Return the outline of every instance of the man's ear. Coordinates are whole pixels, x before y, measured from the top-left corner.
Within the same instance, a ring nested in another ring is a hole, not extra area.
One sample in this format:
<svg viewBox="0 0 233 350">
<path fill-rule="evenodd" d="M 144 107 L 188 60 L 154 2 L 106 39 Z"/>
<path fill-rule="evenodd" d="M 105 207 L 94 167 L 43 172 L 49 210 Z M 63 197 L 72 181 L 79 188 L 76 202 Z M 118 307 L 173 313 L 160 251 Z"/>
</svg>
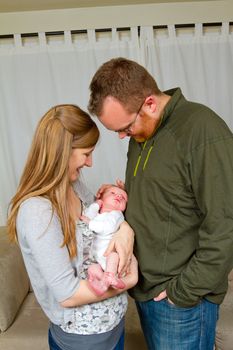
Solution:
<svg viewBox="0 0 233 350">
<path fill-rule="evenodd" d="M 146 112 L 147 110 L 147 113 L 152 113 L 156 112 L 158 103 L 157 97 L 155 95 L 152 95 L 148 96 L 145 100 L 144 106 Z"/>
</svg>

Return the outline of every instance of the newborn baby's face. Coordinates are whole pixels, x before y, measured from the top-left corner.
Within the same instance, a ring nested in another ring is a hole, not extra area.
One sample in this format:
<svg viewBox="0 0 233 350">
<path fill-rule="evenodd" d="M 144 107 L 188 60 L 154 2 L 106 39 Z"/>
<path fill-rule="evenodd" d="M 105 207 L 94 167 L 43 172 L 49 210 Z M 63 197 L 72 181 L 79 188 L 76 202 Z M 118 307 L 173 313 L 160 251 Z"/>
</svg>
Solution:
<svg viewBox="0 0 233 350">
<path fill-rule="evenodd" d="M 115 210 L 124 211 L 126 207 L 127 201 L 128 200 L 127 193 L 123 190 L 115 186 L 111 186 L 113 187 L 109 187 L 104 193 L 101 199 L 102 199 L 104 206 L 107 206 L 113 210 Z"/>
</svg>

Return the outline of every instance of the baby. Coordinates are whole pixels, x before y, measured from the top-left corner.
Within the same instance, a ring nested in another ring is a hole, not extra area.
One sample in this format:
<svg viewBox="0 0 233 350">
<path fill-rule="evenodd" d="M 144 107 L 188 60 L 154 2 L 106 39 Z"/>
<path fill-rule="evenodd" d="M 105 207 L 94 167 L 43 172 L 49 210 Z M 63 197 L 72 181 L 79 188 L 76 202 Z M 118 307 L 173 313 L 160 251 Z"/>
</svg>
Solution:
<svg viewBox="0 0 233 350">
<path fill-rule="evenodd" d="M 119 260 L 118 254 L 116 252 L 112 252 L 106 257 L 103 256 L 113 235 L 118 229 L 120 225 L 124 220 L 123 211 L 125 210 L 127 202 L 127 193 L 122 189 L 114 185 L 112 185 L 104 190 L 98 200 L 92 204 L 84 211 L 84 215 L 81 216 L 81 220 L 87 223 L 90 229 L 96 233 L 92 247 L 93 251 L 93 256 L 97 263 L 90 266 L 88 270 L 88 277 L 89 285 L 96 295 L 102 295 L 110 286 L 119 289 L 123 289 L 125 286 L 124 282 L 118 277 L 117 272 Z"/>
</svg>

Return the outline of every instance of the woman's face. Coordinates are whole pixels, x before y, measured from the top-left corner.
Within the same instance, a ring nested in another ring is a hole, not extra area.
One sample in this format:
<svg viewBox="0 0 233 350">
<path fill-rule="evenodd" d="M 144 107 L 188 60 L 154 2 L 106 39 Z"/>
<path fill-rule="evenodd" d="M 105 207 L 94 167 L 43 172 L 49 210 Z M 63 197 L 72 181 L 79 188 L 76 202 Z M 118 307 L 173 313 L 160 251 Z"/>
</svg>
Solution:
<svg viewBox="0 0 233 350">
<path fill-rule="evenodd" d="M 90 167 L 92 166 L 92 153 L 95 147 L 92 147 L 88 148 L 76 148 L 72 149 L 71 155 L 69 161 L 69 178 L 70 182 L 73 182 L 77 180 L 79 176 L 81 168 L 85 166 Z"/>
</svg>

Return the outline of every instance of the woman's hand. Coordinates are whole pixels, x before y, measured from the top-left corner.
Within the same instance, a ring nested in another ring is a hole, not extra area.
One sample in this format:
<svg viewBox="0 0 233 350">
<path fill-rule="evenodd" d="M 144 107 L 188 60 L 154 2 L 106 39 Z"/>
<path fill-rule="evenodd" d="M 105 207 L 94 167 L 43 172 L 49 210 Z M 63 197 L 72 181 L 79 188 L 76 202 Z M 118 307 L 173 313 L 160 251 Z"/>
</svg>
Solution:
<svg viewBox="0 0 233 350">
<path fill-rule="evenodd" d="M 103 184 L 98 190 L 96 194 L 97 201 L 100 197 L 101 197 L 102 193 L 108 188 L 112 186 L 112 184 Z"/>
<path fill-rule="evenodd" d="M 123 190 L 125 190 L 125 184 L 122 180 L 118 179 L 116 181 L 116 185 Z"/>
<path fill-rule="evenodd" d="M 98 190 L 96 194 L 96 197 L 97 199 L 100 198 L 102 193 L 108 188 L 114 186 L 111 184 L 103 184 Z M 116 181 L 116 186 L 117 186 L 123 190 L 125 190 L 125 185 L 123 181 L 118 179 Z"/>
<path fill-rule="evenodd" d="M 119 230 L 115 233 L 104 255 L 105 256 L 114 251 L 118 252 L 119 258 L 118 272 L 119 276 L 121 276 L 125 274 L 123 273 L 128 273 L 130 266 L 132 258 L 134 241 L 134 232 L 127 222 L 125 220 L 120 226 Z"/>
</svg>

